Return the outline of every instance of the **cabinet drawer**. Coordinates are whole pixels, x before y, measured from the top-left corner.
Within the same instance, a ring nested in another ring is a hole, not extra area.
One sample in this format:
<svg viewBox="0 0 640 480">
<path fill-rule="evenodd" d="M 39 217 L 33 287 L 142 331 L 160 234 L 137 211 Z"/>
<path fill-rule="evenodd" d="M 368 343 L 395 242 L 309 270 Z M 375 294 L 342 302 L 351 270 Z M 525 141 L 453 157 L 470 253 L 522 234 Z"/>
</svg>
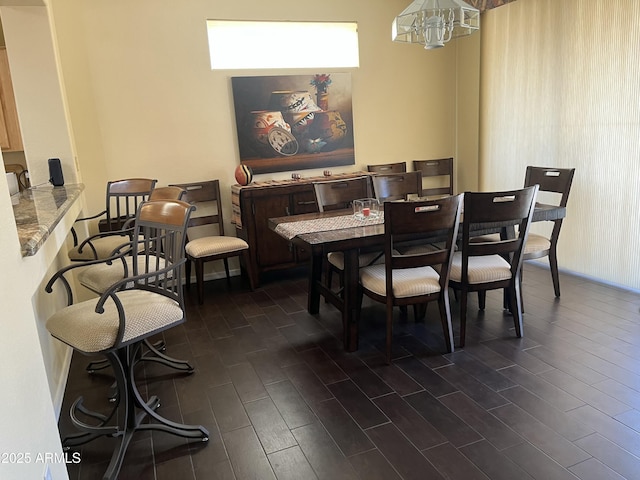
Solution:
<svg viewBox="0 0 640 480">
<path fill-rule="evenodd" d="M 291 195 L 291 214 L 298 214 L 318 212 L 318 209 L 314 192 L 312 188 L 311 191 L 307 191 L 298 193 Z"/>
</svg>

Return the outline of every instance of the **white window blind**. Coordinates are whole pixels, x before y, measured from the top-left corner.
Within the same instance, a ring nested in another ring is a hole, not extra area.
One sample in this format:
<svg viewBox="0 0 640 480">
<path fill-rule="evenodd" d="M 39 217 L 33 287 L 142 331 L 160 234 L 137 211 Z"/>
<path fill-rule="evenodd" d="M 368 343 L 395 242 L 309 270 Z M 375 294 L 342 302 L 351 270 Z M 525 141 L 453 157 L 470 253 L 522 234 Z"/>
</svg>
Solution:
<svg viewBox="0 0 640 480">
<path fill-rule="evenodd" d="M 357 23 L 353 22 L 287 22 L 253 21 L 208 20 L 207 25 L 211 64 L 211 69 L 302 68 L 359 67 Z"/>
</svg>

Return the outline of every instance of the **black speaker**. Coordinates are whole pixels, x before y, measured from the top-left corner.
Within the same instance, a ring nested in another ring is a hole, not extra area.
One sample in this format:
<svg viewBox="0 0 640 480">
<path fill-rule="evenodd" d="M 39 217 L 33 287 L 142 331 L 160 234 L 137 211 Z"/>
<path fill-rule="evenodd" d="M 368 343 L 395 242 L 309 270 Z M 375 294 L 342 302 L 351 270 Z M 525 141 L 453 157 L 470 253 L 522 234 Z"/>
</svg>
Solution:
<svg viewBox="0 0 640 480">
<path fill-rule="evenodd" d="M 48 162 L 50 177 L 49 181 L 55 186 L 64 186 L 64 179 L 60 159 L 56 158 L 49 158 Z"/>
</svg>

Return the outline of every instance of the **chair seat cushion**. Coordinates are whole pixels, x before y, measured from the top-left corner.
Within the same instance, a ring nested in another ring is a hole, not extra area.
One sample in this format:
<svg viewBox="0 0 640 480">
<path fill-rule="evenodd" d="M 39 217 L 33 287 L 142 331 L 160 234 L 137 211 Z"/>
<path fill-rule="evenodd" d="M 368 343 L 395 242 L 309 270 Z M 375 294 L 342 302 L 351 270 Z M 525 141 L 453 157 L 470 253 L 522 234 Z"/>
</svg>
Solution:
<svg viewBox="0 0 640 480">
<path fill-rule="evenodd" d="M 497 234 L 492 234 L 482 235 L 470 238 L 470 242 L 476 243 L 480 243 L 497 242 L 501 240 L 500 235 L 500 234 L 495 233 Z"/>
<path fill-rule="evenodd" d="M 193 258 L 207 257 L 208 256 L 229 253 L 244 250 L 249 248 L 248 243 L 238 237 L 222 236 L 208 236 L 193 240 L 188 242 L 185 248 L 187 255 Z"/>
<path fill-rule="evenodd" d="M 444 249 L 444 246 L 439 246 L 432 244 L 425 244 L 421 245 L 415 245 L 408 247 L 400 249 L 400 253 L 403 255 L 411 255 L 429 253 Z"/>
<path fill-rule="evenodd" d="M 125 274 L 122 262 L 118 260 L 109 265 L 105 263 L 93 265 L 83 269 L 78 275 L 78 279 L 79 283 L 96 293 L 101 294 L 117 282 L 123 279 Z M 146 272 L 146 257 L 141 255 L 137 259 L 138 267 L 138 272 Z M 125 259 L 128 269 L 127 269 L 129 277 L 133 275 L 133 257 L 128 255 Z M 149 264 L 149 271 L 155 271 L 155 260 Z M 164 259 L 160 259 L 160 269 L 164 268 L 166 263 Z M 130 288 L 132 284 L 128 283 L 125 288 Z M 168 277 L 172 274 L 171 270 Z"/>
<path fill-rule="evenodd" d="M 77 350 L 86 353 L 94 353 L 108 350 L 113 347 L 117 336 L 119 325 L 118 313 L 113 301 L 109 300 L 105 303 L 104 314 L 95 313 L 96 300 L 92 299 L 66 307 L 52 315 L 46 322 L 46 328 L 53 336 Z M 163 295 L 148 291 L 138 290 L 129 290 L 118 293 L 118 297 L 123 304 L 126 318 L 126 323 L 123 342 L 140 339 L 184 321 L 184 313 L 177 302 Z"/>
<path fill-rule="evenodd" d="M 359 263 L 359 267 L 365 267 L 370 265 L 373 263 L 384 263 L 384 255 L 380 252 L 369 252 L 360 254 L 358 259 Z M 343 252 L 331 252 L 327 254 L 327 258 L 328 262 L 339 270 L 344 270 L 344 256 Z"/>
<path fill-rule="evenodd" d="M 468 280 L 470 284 L 478 284 L 510 279 L 511 275 L 510 265 L 505 259 L 498 255 L 489 255 L 485 256 L 469 257 L 468 274 Z M 450 272 L 450 279 L 454 281 L 460 282 L 462 273 L 462 252 L 456 252 L 453 257 Z"/>
<path fill-rule="evenodd" d="M 72 261 L 86 261 L 107 258 L 112 255 L 115 250 L 123 245 L 127 244 L 131 241 L 128 236 L 112 235 L 111 236 L 96 238 L 91 241 L 96 250 L 97 256 L 95 256 L 91 247 L 87 244 L 83 246 L 82 252 L 79 252 L 79 246 L 75 247 L 68 252 L 69 259 Z"/>
<path fill-rule="evenodd" d="M 524 255 L 530 254 L 530 253 L 549 250 L 551 247 L 551 242 L 546 237 L 536 234 L 529 233 L 524 249 Z"/>
<path fill-rule="evenodd" d="M 525 245 L 523 253 L 525 255 L 536 252 L 549 250 L 551 246 L 550 240 L 544 236 L 532 233 L 529 233 Z M 472 238 L 471 242 L 493 242 L 501 240 L 499 234 L 492 234 L 490 235 L 484 235 Z"/>
<path fill-rule="evenodd" d="M 432 267 L 423 267 L 393 270 L 393 293 L 396 298 L 405 298 L 435 293 L 440 292 L 439 275 Z M 386 273 L 384 264 L 377 264 L 360 269 L 360 282 L 364 288 L 374 293 L 382 296 L 386 296 Z"/>
</svg>

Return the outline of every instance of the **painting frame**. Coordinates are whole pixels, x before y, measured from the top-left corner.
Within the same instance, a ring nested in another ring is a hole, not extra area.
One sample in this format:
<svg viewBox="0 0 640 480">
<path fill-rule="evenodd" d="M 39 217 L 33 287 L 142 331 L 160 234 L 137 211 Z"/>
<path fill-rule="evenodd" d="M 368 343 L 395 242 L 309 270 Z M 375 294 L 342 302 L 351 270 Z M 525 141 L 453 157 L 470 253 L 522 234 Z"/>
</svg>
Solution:
<svg viewBox="0 0 640 480">
<path fill-rule="evenodd" d="M 355 165 L 354 129 L 350 73 L 336 72 L 288 75 L 243 76 L 231 78 L 240 163 L 251 168 L 254 174 L 258 174 Z"/>
</svg>

